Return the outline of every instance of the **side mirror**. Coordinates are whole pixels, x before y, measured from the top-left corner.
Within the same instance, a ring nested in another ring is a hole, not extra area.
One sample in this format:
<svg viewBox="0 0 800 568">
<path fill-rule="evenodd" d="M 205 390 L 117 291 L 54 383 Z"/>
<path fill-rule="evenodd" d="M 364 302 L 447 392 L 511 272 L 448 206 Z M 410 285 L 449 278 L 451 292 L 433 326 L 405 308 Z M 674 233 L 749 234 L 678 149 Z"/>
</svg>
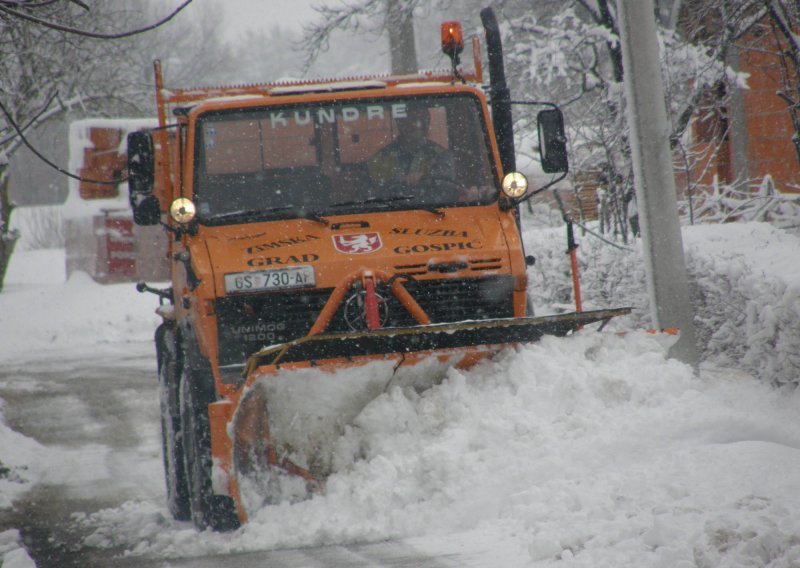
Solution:
<svg viewBox="0 0 800 568">
<path fill-rule="evenodd" d="M 145 131 L 130 132 L 127 137 L 128 159 L 128 175 L 129 201 L 133 211 L 134 221 L 140 225 L 156 225 L 160 220 L 160 207 L 157 197 L 153 195 L 155 166 L 153 142 L 151 134 Z"/>
<path fill-rule="evenodd" d="M 138 225 L 143 226 L 157 225 L 161 220 L 161 214 L 159 201 L 153 194 L 141 194 L 136 196 L 136 204 L 134 205 L 132 200 L 133 218 L 134 222 Z"/>
<path fill-rule="evenodd" d="M 546 173 L 566 173 L 568 169 L 568 160 L 563 115 L 559 109 L 553 108 L 538 112 L 537 118 L 542 170 Z"/>
</svg>

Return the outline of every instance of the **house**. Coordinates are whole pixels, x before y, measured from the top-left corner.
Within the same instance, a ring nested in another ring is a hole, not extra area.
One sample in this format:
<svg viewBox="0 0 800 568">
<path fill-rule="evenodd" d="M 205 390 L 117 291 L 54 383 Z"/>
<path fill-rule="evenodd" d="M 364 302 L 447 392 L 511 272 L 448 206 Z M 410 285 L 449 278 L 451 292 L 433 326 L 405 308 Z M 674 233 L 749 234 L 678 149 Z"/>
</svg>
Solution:
<svg viewBox="0 0 800 568">
<path fill-rule="evenodd" d="M 70 124 L 69 139 L 70 169 L 78 177 L 69 179 L 69 192 L 63 207 L 67 277 L 76 270 L 84 271 L 99 283 L 109 283 L 142 280 L 167 280 L 169 275 L 166 234 L 160 226 L 142 227 L 134 225 L 127 193 L 127 150 L 126 137 L 128 132 L 157 125 L 154 119 L 111 119 L 95 118 L 74 121 Z"/>
<path fill-rule="evenodd" d="M 728 66 L 747 76 L 747 89 L 730 82 L 720 83 L 708 89 L 691 124 L 689 145 L 691 156 L 686 162 L 690 167 L 677 175 L 678 189 L 694 186 L 733 185 L 740 191 L 759 186 L 768 175 L 777 191 L 800 193 L 800 147 L 789 101 L 798 97 L 798 77 L 784 53 L 788 46 L 781 34 L 776 31 L 769 16 L 754 17 L 744 32 L 737 36 L 728 57 Z M 707 12 L 700 18 L 696 17 L 696 11 L 704 2 L 685 2 L 679 23 L 685 30 L 699 36 L 717 33 L 724 27 Z M 680 166 L 681 156 L 676 156 L 676 161 Z"/>
</svg>

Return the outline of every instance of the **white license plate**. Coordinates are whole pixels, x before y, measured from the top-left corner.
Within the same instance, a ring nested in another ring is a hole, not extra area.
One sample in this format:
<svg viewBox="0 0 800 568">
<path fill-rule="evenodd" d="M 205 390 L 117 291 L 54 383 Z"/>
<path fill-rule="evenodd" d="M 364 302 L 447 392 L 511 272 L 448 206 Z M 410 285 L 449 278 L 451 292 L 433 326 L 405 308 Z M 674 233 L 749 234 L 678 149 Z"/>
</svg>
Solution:
<svg viewBox="0 0 800 568">
<path fill-rule="evenodd" d="M 315 274 L 312 266 L 300 266 L 296 267 L 280 268 L 270 270 L 225 274 L 225 289 L 228 294 L 260 291 L 267 290 L 310 287 L 315 286 Z"/>
</svg>

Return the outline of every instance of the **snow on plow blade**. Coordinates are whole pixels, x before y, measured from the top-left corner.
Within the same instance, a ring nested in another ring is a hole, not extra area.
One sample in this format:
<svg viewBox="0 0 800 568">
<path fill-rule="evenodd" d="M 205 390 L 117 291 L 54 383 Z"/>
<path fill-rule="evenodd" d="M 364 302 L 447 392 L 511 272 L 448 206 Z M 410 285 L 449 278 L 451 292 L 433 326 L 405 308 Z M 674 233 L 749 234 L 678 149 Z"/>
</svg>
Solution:
<svg viewBox="0 0 800 568">
<path fill-rule="evenodd" d="M 337 469 L 335 445 L 346 429 L 370 402 L 392 387 L 411 388 L 422 392 L 442 379 L 450 367 L 465 368 L 497 352 L 506 345 L 535 341 L 545 335 L 563 336 L 586 325 L 629 314 L 632 308 L 611 309 L 538 317 L 472 321 L 337 334 L 319 334 L 263 349 L 249 358 L 247 368 L 247 380 L 224 429 L 231 435 L 228 458 L 223 458 L 228 484 L 227 493 L 233 498 L 241 522 L 245 522 L 266 505 L 303 499 L 323 488 L 325 477 Z"/>
<path fill-rule="evenodd" d="M 247 376 L 260 365 L 278 365 L 301 361 L 312 361 L 350 357 L 451 349 L 474 346 L 508 344 L 535 341 L 545 335 L 563 336 L 586 325 L 629 314 L 633 308 L 625 307 L 612 309 L 589 311 L 546 316 L 469 321 L 398 328 L 386 328 L 370 331 L 307 336 L 290 342 L 263 349 L 251 356 L 246 367 Z"/>
</svg>

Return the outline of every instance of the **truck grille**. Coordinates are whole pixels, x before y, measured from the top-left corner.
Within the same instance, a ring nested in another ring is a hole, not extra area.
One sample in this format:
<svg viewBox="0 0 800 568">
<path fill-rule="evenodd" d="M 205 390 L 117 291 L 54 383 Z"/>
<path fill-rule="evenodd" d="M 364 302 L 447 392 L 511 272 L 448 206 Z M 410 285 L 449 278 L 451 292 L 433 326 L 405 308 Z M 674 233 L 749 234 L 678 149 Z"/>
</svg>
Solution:
<svg viewBox="0 0 800 568">
<path fill-rule="evenodd" d="M 218 300 L 216 309 L 220 345 L 219 362 L 221 366 L 242 364 L 248 356 L 265 346 L 286 342 L 306 335 L 331 294 L 332 289 L 322 289 L 243 296 L 229 296 Z M 497 318 L 513 317 L 512 292 L 513 284 L 510 276 L 494 276 L 488 278 L 433 280 L 404 282 L 405 287 L 431 319 L 432 323 L 440 323 Z M 379 289 L 379 294 L 388 299 L 389 318 L 384 327 L 401 327 L 417 324 L 389 291 Z M 345 320 L 344 311 L 341 306 L 326 331 L 331 333 L 351 331 Z"/>
</svg>

